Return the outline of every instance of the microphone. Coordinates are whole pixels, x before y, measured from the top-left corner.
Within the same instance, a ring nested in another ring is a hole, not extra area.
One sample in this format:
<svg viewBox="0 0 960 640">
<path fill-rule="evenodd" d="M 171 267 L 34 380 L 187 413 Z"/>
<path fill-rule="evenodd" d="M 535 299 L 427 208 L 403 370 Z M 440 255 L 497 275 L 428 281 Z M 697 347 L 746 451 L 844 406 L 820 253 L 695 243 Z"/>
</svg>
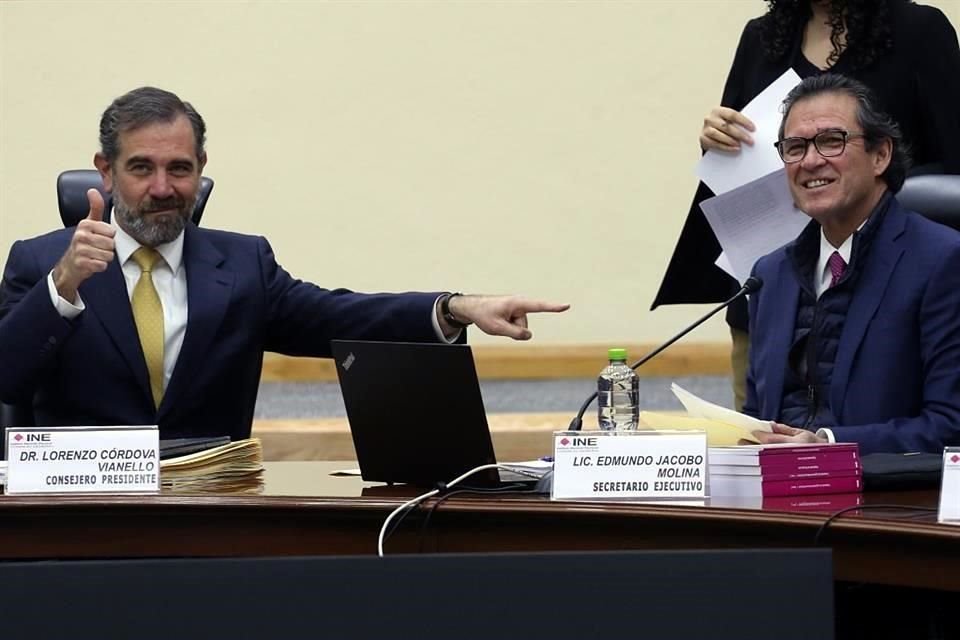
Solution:
<svg viewBox="0 0 960 640">
<path fill-rule="evenodd" d="M 763 284 L 762 279 L 752 276 L 746 280 L 741 288 L 731 297 L 660 346 L 630 366 L 631 369 L 635 370 L 683 337 L 720 311 L 724 309 L 738 299 L 744 296 L 760 290 Z M 585 401 L 580 408 L 576 416 L 569 425 L 568 430 L 573 431 L 581 430 L 583 417 L 589 406 L 598 395 L 595 390 Z"/>
</svg>

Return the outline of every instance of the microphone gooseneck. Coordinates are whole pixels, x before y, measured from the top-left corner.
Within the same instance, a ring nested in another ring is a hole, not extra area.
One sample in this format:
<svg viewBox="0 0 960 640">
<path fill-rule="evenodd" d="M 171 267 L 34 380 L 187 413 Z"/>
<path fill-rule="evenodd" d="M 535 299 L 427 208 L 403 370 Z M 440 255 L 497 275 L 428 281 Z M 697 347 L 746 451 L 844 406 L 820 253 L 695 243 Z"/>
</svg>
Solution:
<svg viewBox="0 0 960 640">
<path fill-rule="evenodd" d="M 763 282 L 759 277 L 751 276 L 746 280 L 741 288 L 735 294 L 687 327 L 681 332 L 674 336 L 630 366 L 631 369 L 635 370 L 683 337 L 720 311 L 724 309 L 738 299 L 746 295 L 754 293 L 762 288 Z M 568 427 L 569 431 L 579 431 L 582 426 L 583 417 L 593 400 L 597 398 L 598 394 L 595 390 L 582 404 L 577 414 Z"/>
</svg>

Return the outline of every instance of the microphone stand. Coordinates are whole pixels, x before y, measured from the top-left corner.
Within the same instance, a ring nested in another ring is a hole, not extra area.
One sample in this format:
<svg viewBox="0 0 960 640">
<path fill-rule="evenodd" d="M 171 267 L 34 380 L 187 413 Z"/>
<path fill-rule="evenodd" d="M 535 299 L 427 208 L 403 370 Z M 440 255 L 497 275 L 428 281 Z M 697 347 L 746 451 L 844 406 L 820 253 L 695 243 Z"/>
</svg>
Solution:
<svg viewBox="0 0 960 640">
<path fill-rule="evenodd" d="M 641 366 L 722 310 L 744 295 L 758 291 L 762 286 L 762 279 L 751 276 L 735 294 L 666 342 L 646 355 L 629 367 L 634 370 Z M 597 398 L 598 392 L 594 391 L 581 406 L 577 414 L 568 427 L 569 431 L 581 431 L 583 417 L 593 400 Z"/>
</svg>

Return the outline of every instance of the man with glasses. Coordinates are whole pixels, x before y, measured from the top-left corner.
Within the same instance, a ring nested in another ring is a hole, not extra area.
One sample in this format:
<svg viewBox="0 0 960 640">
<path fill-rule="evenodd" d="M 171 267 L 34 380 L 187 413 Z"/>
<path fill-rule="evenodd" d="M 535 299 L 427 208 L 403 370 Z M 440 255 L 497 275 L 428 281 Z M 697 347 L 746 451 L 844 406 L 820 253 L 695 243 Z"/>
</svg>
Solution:
<svg viewBox="0 0 960 640">
<path fill-rule="evenodd" d="M 960 444 L 960 234 L 902 208 L 894 195 L 902 185 L 910 161 L 896 123 L 875 108 L 866 86 L 840 75 L 826 74 L 807 78 L 787 96 L 777 145 L 796 206 L 813 219 L 796 240 L 757 261 L 753 272 L 766 284 L 750 301 L 750 355 L 745 412 L 774 422 L 774 433 L 755 433 L 761 442 L 858 442 L 862 454 L 877 452 L 942 451 L 943 446 Z"/>
</svg>

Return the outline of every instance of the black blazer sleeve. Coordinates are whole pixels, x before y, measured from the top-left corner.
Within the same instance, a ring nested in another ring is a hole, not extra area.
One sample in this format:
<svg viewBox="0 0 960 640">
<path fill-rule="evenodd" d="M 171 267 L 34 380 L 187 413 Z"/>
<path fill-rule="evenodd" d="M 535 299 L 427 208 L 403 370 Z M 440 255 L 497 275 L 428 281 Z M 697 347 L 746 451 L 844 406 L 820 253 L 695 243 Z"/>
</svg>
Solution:
<svg viewBox="0 0 960 640">
<path fill-rule="evenodd" d="M 715 194 L 701 181 L 698 187 L 676 246 L 651 309 L 663 304 L 679 304 L 721 302 L 729 297 L 737 288 L 736 281 L 716 266 L 714 262 L 721 252 L 721 247 L 700 208 L 700 203 Z M 764 60 L 760 35 L 761 17 L 748 22 L 741 35 L 732 66 L 725 84 L 720 105 L 740 110 L 760 91 L 786 69 L 782 66 L 778 72 Z"/>
<path fill-rule="evenodd" d="M 956 31 L 941 11 L 933 7 L 909 4 L 906 8 L 913 14 L 912 19 L 904 20 L 903 40 L 907 54 L 911 59 L 910 66 L 914 71 L 920 113 L 918 118 L 917 147 L 925 152 L 927 157 L 916 157 L 917 163 L 934 162 L 942 165 L 944 172 L 960 175 L 960 49 Z"/>
</svg>

